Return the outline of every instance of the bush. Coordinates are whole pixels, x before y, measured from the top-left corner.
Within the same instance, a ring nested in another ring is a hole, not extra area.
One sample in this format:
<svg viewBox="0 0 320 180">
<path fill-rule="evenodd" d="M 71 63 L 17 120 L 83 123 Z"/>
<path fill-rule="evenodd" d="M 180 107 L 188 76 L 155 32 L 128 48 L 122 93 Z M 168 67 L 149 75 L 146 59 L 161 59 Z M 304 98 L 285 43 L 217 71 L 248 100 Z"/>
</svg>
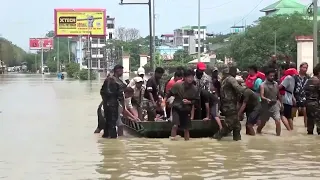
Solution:
<svg viewBox="0 0 320 180">
<path fill-rule="evenodd" d="M 88 80 L 88 69 L 83 69 L 81 70 L 80 70 L 78 74 L 78 78 L 81 80 Z M 98 77 L 97 76 L 96 72 L 92 71 L 91 71 L 90 75 L 90 79 L 93 80 L 94 80 Z"/>
<path fill-rule="evenodd" d="M 66 65 L 66 70 L 68 77 L 75 78 L 79 77 L 78 76 L 78 73 L 80 69 L 80 65 L 78 63 L 74 62 L 71 62 Z"/>
</svg>

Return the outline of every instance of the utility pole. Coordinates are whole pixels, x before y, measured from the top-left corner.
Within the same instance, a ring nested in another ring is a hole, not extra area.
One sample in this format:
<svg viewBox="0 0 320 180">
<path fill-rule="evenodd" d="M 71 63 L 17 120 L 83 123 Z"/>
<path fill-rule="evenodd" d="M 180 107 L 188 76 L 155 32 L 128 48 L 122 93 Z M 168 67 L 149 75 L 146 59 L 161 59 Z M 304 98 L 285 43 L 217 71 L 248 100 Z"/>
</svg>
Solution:
<svg viewBox="0 0 320 180">
<path fill-rule="evenodd" d="M 60 69 L 60 57 L 59 52 L 60 54 L 59 50 L 60 52 L 60 44 L 59 40 L 60 42 L 59 37 L 57 37 L 57 73 L 59 73 Z"/>
<path fill-rule="evenodd" d="M 318 31 L 317 18 L 318 14 L 318 10 L 317 1 L 319 0 L 313 0 L 313 66 L 315 67 L 318 63 L 318 34 L 317 36 Z"/>
<path fill-rule="evenodd" d="M 200 40 L 201 42 L 200 33 L 201 35 L 200 30 L 200 26 L 201 26 L 200 22 L 200 18 L 201 12 L 199 11 L 201 11 L 200 7 L 201 9 L 201 4 L 200 2 L 202 1 L 198 0 L 198 62 L 202 61 L 201 60 L 200 57 L 201 59 L 201 48 L 200 43 L 201 45 Z"/>
<path fill-rule="evenodd" d="M 42 38 L 40 42 L 41 46 L 41 73 L 44 74 L 44 41 Z"/>
<path fill-rule="evenodd" d="M 153 28 L 152 21 L 153 17 L 152 16 L 152 4 L 151 0 L 150 0 L 146 3 L 126 3 L 122 2 L 125 0 L 120 0 L 120 5 L 148 5 L 149 9 L 149 42 L 150 40 L 149 45 L 150 62 L 150 65 L 152 69 L 153 72 L 154 70 L 154 66 L 155 68 L 154 63 L 155 63 L 154 60 L 153 47 L 154 49 L 153 44 L 154 39 L 153 36 L 153 30 L 152 26 Z"/>
<path fill-rule="evenodd" d="M 91 50 L 92 52 L 91 43 L 91 32 L 90 32 L 87 37 L 87 54 L 86 52 L 87 57 L 87 61 L 88 75 L 88 80 L 91 80 L 91 62 L 92 54 Z"/>
<path fill-rule="evenodd" d="M 70 63 L 71 56 L 70 49 L 70 38 L 68 36 L 68 62 Z"/>
<path fill-rule="evenodd" d="M 153 56 L 153 61 L 150 62 L 153 62 L 152 67 L 153 72 L 155 69 L 155 64 L 156 58 L 155 60 L 156 54 L 156 46 L 155 31 L 155 25 L 156 27 L 155 23 L 156 21 L 155 6 L 155 0 L 152 0 L 153 10 L 152 9 L 153 13 L 153 54 L 152 58 Z M 160 67 L 160 62 L 159 65 Z"/>
</svg>

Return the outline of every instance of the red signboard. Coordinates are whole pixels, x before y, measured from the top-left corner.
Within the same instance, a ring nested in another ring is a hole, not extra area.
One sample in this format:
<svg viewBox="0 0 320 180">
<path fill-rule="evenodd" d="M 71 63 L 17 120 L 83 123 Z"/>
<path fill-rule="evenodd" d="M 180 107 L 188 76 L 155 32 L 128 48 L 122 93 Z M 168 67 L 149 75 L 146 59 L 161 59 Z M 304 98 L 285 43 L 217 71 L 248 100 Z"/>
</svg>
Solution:
<svg viewBox="0 0 320 180">
<path fill-rule="evenodd" d="M 51 49 L 53 49 L 53 38 L 30 38 L 29 41 L 29 49 L 32 50 L 41 50 L 42 48 L 46 50 Z"/>
</svg>

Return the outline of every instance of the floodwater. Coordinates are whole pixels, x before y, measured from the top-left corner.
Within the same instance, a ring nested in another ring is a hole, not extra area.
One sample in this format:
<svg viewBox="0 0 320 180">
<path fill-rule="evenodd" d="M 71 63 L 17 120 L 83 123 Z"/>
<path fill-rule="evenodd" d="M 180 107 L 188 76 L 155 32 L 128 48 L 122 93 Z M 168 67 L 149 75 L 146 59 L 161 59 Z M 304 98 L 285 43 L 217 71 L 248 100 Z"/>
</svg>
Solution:
<svg viewBox="0 0 320 180">
<path fill-rule="evenodd" d="M 99 92 L 101 82 L 95 81 L 91 83 L 67 80 L 62 81 L 52 77 L 41 77 L 41 75 L 28 75 L 10 74 L 12 75 L 0 75 L 0 179 L 19 180 L 74 180 L 95 179 L 160 180 L 179 179 L 194 180 L 201 179 L 214 180 L 227 179 L 260 180 L 264 179 L 303 180 L 320 179 L 320 136 L 307 136 L 303 127 L 302 119 L 297 119 L 294 132 L 290 133 L 283 129 L 282 137 L 276 137 L 272 119 L 268 124 L 263 135 L 253 137 L 243 136 L 243 141 L 235 142 L 229 137 L 219 142 L 208 138 L 198 139 L 193 139 L 188 142 L 182 140 L 174 141 L 167 139 L 149 139 L 129 137 L 114 140 L 102 139 L 101 135 L 93 134 L 97 124 L 96 109 L 100 101 Z"/>
</svg>

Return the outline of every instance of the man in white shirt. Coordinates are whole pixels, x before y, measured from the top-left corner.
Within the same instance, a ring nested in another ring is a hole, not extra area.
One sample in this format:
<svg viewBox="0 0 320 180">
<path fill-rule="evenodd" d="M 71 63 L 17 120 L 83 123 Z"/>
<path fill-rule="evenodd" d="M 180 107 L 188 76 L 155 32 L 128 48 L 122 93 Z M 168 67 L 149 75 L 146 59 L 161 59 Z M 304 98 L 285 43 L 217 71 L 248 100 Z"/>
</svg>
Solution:
<svg viewBox="0 0 320 180">
<path fill-rule="evenodd" d="M 144 87 L 146 84 L 146 80 L 144 79 L 145 73 L 145 69 L 142 67 L 140 67 L 137 72 L 137 75 L 139 76 L 135 77 L 135 78 L 139 78 L 138 77 L 142 78 Z M 136 82 L 135 82 L 134 77 L 129 83 L 128 86 L 130 87 L 134 86 Z"/>
</svg>

